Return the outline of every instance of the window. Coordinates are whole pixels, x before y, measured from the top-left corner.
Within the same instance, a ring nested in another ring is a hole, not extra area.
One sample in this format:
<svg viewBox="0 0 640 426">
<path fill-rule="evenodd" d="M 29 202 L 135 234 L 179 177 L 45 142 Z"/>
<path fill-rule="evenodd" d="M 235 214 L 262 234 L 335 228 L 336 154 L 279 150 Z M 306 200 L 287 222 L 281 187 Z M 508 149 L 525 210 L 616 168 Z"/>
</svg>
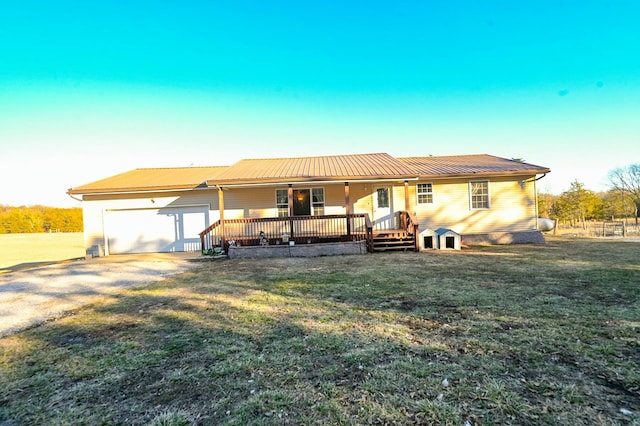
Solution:
<svg viewBox="0 0 640 426">
<path fill-rule="evenodd" d="M 471 181 L 470 184 L 470 193 L 471 209 L 487 209 L 490 207 L 489 190 L 489 181 Z"/>
<path fill-rule="evenodd" d="M 286 217 L 289 215 L 288 202 L 288 189 L 276 189 L 276 199 L 277 217 Z"/>
<path fill-rule="evenodd" d="M 309 189 L 297 189 L 293 190 L 293 212 L 294 216 L 316 215 L 324 215 L 325 198 L 324 193 L 324 188 L 313 188 Z M 285 217 L 289 215 L 288 196 L 288 189 L 276 189 L 276 207 L 278 217 Z"/>
<path fill-rule="evenodd" d="M 377 208 L 389 208 L 390 206 L 389 188 L 378 188 L 377 191 Z"/>
<path fill-rule="evenodd" d="M 325 201 L 324 196 L 324 188 L 312 188 L 312 199 L 313 215 L 317 216 L 324 215 L 324 205 Z"/>
<path fill-rule="evenodd" d="M 425 183 L 423 184 L 417 184 L 417 200 L 418 204 L 433 204 L 433 187 L 431 183 Z"/>
</svg>

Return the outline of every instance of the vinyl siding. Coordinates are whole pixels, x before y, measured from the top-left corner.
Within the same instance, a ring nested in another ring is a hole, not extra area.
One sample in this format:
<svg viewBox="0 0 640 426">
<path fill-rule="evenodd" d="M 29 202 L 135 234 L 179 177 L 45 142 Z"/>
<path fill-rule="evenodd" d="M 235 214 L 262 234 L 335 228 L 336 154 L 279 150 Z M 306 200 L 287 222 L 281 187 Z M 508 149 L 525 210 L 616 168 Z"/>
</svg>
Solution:
<svg viewBox="0 0 640 426">
<path fill-rule="evenodd" d="M 85 242 L 86 249 L 96 244 L 105 247 L 104 230 L 104 211 L 112 210 L 158 209 L 184 206 L 209 205 L 209 224 L 219 219 L 217 190 L 200 190 L 186 192 L 153 192 L 142 194 L 125 194 L 113 195 L 84 195 L 83 214 Z"/>
<path fill-rule="evenodd" d="M 506 231 L 511 232 L 531 230 L 536 228 L 535 185 L 531 182 L 519 184 L 528 177 L 510 178 L 473 179 L 473 181 L 489 181 L 490 208 L 474 210 L 470 206 L 469 187 L 470 179 L 421 181 L 416 183 L 433 183 L 433 204 L 417 204 L 416 193 L 416 185 L 413 185 L 410 197 L 421 230 L 427 229 L 448 228 L 462 234 L 482 233 Z"/>
<path fill-rule="evenodd" d="M 353 213 L 361 214 L 366 213 L 371 217 L 373 212 L 372 201 L 373 203 L 372 192 L 372 184 L 361 184 L 350 184 L 350 200 L 352 205 L 352 209 Z"/>
<path fill-rule="evenodd" d="M 470 208 L 469 189 L 469 179 L 448 179 L 411 181 L 408 188 L 409 192 L 410 209 L 416 216 L 421 230 L 442 228 L 449 228 L 461 234 L 482 233 L 505 231 L 513 232 L 536 229 L 535 186 L 533 182 L 520 184 L 531 176 L 478 179 L 489 181 L 490 208 L 485 210 L 474 210 Z M 180 206 L 209 205 L 209 224 L 219 219 L 218 192 L 215 188 L 185 192 L 165 192 L 140 194 L 84 195 L 83 210 L 86 248 L 96 244 L 104 245 L 104 217 L 106 210 L 174 208 Z M 224 191 L 225 207 L 225 219 L 273 217 L 277 215 L 275 188 L 287 189 L 287 185 L 228 189 Z M 373 221 L 373 194 L 377 186 L 392 186 L 392 205 L 394 213 L 405 209 L 405 188 L 402 182 L 392 183 L 350 183 L 350 199 L 353 213 L 367 213 Z M 345 214 L 344 182 L 334 184 L 296 185 L 294 189 L 323 187 L 325 194 L 325 214 Z M 433 204 L 417 204 L 416 191 L 418 183 L 431 183 L 433 187 Z"/>
<path fill-rule="evenodd" d="M 243 188 L 234 188 L 229 190 L 225 190 L 225 219 L 238 218 L 254 218 L 273 217 L 277 216 L 276 201 L 276 189 L 288 189 L 288 186 L 259 186 L 261 187 Z M 314 185 L 295 185 L 294 189 L 324 188 L 325 200 L 325 214 L 345 214 L 344 184 L 316 184 Z"/>
</svg>

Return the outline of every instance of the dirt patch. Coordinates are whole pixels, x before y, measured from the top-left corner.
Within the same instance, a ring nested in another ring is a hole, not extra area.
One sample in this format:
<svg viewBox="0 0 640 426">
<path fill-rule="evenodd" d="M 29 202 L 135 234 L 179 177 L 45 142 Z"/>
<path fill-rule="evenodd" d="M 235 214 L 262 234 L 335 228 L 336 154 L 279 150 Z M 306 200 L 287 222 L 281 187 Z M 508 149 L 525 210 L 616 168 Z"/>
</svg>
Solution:
<svg viewBox="0 0 640 426">
<path fill-rule="evenodd" d="M 146 254 L 111 256 L 86 260 L 68 261 L 0 275 L 0 317 L 4 318 L 0 326 L 0 337 L 61 316 L 78 307 L 92 303 L 102 298 L 115 297 L 124 289 L 140 286 L 183 272 L 197 265 L 202 256 L 198 253 L 164 253 L 160 254 Z"/>
</svg>

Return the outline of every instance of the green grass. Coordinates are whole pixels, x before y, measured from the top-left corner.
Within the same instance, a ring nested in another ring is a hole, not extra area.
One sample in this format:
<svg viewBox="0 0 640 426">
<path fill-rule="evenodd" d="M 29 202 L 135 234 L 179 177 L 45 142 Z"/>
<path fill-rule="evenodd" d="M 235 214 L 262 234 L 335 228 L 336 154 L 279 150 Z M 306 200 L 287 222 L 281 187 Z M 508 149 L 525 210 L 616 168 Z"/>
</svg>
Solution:
<svg viewBox="0 0 640 426">
<path fill-rule="evenodd" d="M 0 340 L 0 424 L 93 424 L 176 425 L 198 424 L 257 425 L 284 424 L 433 424 L 452 425 L 529 424 L 590 425 L 640 424 L 640 245 L 628 241 L 551 239 L 545 247 L 524 245 L 479 247 L 458 252 L 403 253 L 306 259 L 216 260 L 169 280 L 125 293 L 115 303 L 96 305 L 59 320 Z"/>
</svg>

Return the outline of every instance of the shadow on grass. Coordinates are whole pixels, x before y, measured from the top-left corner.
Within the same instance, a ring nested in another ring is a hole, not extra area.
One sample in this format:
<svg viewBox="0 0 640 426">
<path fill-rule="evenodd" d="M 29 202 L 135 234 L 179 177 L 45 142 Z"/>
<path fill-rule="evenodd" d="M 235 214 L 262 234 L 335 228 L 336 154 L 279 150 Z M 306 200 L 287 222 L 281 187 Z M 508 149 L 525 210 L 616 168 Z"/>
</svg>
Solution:
<svg viewBox="0 0 640 426">
<path fill-rule="evenodd" d="M 623 259 L 602 268 L 600 259 L 578 258 L 572 247 L 550 246 L 549 250 L 486 248 L 455 254 L 407 254 L 332 258 L 216 262 L 146 288 L 130 291 L 122 298 L 37 329 L 3 339 L 0 387 L 0 423 L 147 424 L 164 413 L 177 413 L 195 424 L 369 424 L 382 423 L 421 424 L 607 424 L 638 420 L 619 411 L 640 412 L 637 327 L 639 271 Z M 623 297 L 598 302 L 608 289 L 615 288 Z"/>
<path fill-rule="evenodd" d="M 10 273 L 18 271 L 32 269 L 44 266 L 74 261 L 83 260 L 85 257 L 80 257 L 78 258 L 72 258 L 68 259 L 51 261 L 31 262 L 21 263 L 0 268 L 0 274 Z"/>
</svg>

